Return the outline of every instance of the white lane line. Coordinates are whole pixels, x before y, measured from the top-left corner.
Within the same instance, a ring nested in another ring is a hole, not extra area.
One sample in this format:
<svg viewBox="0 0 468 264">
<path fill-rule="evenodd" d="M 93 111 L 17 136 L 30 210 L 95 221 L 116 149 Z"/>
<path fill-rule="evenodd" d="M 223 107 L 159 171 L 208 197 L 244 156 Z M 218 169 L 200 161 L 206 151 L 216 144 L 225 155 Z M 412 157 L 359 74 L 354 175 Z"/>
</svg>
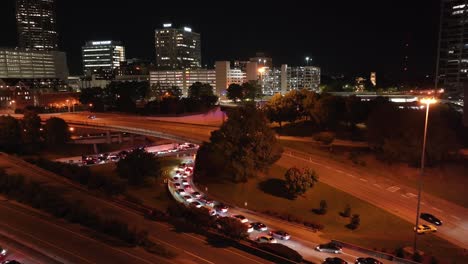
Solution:
<svg viewBox="0 0 468 264">
<path fill-rule="evenodd" d="M 435 207 L 432 207 L 432 209 L 439 212 L 443 212 L 444 211 L 440 209 Z"/>
<path fill-rule="evenodd" d="M 162 240 L 158 239 L 153 236 L 151 236 L 151 238 L 159 242 L 167 245 L 176 249 L 184 252 L 189 255 L 193 256 L 207 262 L 207 263 L 211 263 L 214 264 L 214 263 L 201 257 L 194 254 L 190 252 L 178 247 L 171 244 Z"/>
<path fill-rule="evenodd" d="M 458 217 L 453 215 L 450 215 L 451 217 L 457 220 L 461 220 L 462 219 Z"/>
<path fill-rule="evenodd" d="M 364 182 L 368 182 L 368 180 L 363 178 L 360 178 L 359 180 Z"/>
<path fill-rule="evenodd" d="M 391 186 L 393 187 L 388 187 L 387 190 L 391 192 L 395 192 L 399 190 L 401 188 L 397 186 Z"/>
<path fill-rule="evenodd" d="M 348 173 L 348 174 L 345 175 L 355 178 L 357 177 L 353 175 Z"/>
<path fill-rule="evenodd" d="M 338 169 L 334 170 L 339 173 L 343 173 L 343 171 Z"/>
<path fill-rule="evenodd" d="M 208 263 L 215 264 L 215 263 L 200 257 L 192 253 L 185 250 L 184 251 L 185 253 L 197 258 Z"/>
<path fill-rule="evenodd" d="M 407 196 L 408 195 L 401 194 L 402 197 L 407 198 L 411 198 Z"/>
<path fill-rule="evenodd" d="M 263 263 L 251 258 L 238 253 L 228 249 L 224 249 L 224 250 L 237 255 L 245 258 L 253 262 L 263 264 Z"/>
<path fill-rule="evenodd" d="M 375 183 L 376 184 L 372 184 L 375 186 L 379 188 L 382 188 L 380 185 Z"/>
<path fill-rule="evenodd" d="M 425 205 L 425 202 L 421 201 L 421 204 L 424 205 Z"/>
<path fill-rule="evenodd" d="M 417 195 L 412 193 L 406 193 L 406 196 L 411 197 L 409 198 L 413 197 L 417 197 Z"/>
</svg>

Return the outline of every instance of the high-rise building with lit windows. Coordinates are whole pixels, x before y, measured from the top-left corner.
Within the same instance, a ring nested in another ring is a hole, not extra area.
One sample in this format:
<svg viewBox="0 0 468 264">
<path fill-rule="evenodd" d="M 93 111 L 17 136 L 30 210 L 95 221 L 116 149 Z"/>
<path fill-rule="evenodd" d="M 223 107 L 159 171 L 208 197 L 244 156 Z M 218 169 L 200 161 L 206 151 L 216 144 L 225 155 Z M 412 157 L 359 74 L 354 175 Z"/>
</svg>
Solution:
<svg viewBox="0 0 468 264">
<path fill-rule="evenodd" d="M 55 8 L 54 0 L 16 0 L 16 17 L 18 32 L 19 46 L 23 48 L 39 50 L 56 50 L 58 47 L 58 38 L 56 29 Z"/>
<path fill-rule="evenodd" d="M 436 82 L 437 88 L 444 88 L 446 95 L 455 98 L 463 95 L 463 89 L 468 87 L 468 0 L 441 0 L 441 6 L 440 27 L 439 34 L 438 57 L 437 65 Z"/>
<path fill-rule="evenodd" d="M 125 61 L 125 49 L 120 42 L 116 41 L 107 40 L 105 41 L 88 41 L 82 48 L 82 54 L 83 70 L 85 75 L 88 76 L 95 75 L 99 79 L 113 79 L 114 75 L 114 70 L 119 67 L 120 67 L 121 63 Z"/>
<path fill-rule="evenodd" d="M 190 27 L 174 28 L 171 23 L 165 23 L 161 29 L 156 29 L 155 32 L 156 67 L 161 70 L 171 70 L 192 69 L 201 68 L 201 49 L 200 34 L 193 32 Z"/>
</svg>

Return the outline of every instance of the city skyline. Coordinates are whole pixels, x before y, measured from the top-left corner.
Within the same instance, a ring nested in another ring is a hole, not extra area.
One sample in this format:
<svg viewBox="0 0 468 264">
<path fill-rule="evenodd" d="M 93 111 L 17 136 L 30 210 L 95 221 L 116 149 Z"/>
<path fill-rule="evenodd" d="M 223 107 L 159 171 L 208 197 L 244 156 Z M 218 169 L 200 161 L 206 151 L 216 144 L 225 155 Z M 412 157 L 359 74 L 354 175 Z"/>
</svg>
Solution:
<svg viewBox="0 0 468 264">
<path fill-rule="evenodd" d="M 213 66 L 215 60 L 230 60 L 252 57 L 259 51 L 273 57 L 275 64 L 305 65 L 304 57 L 309 55 L 312 59 L 310 64 L 322 67 L 325 73 L 339 73 L 360 74 L 375 71 L 400 77 L 404 56 L 409 55 L 408 76 L 419 79 L 428 74 L 432 80 L 435 70 L 439 2 L 434 1 L 406 4 L 402 1 L 379 7 L 362 1 L 353 5 L 342 3 L 343 7 L 338 10 L 329 4 L 308 4 L 297 10 L 293 4 L 282 9 L 256 4 L 247 5 L 252 12 L 247 11 L 238 15 L 236 10 L 224 10 L 222 7 L 210 4 L 187 4 L 182 7 L 171 4 L 156 5 L 140 2 L 113 7 L 102 3 L 94 3 L 91 9 L 86 0 L 79 3 L 57 3 L 57 23 L 61 49 L 67 52 L 71 72 L 76 75 L 82 70 L 80 47 L 88 40 L 120 39 L 127 48 L 127 57 L 154 58 L 154 30 L 167 21 L 183 26 L 190 26 L 202 36 L 202 66 Z M 1 21 L 4 26 L 5 37 L 0 46 L 17 46 L 15 21 L 10 12 L 15 3 L 6 2 Z M 294 11 L 298 15 L 284 17 Z M 220 38 L 219 31 L 225 31 Z M 405 42 L 411 46 L 405 49 Z M 108 9 L 114 12 L 102 12 Z M 136 14 L 134 18 L 129 15 Z"/>
</svg>

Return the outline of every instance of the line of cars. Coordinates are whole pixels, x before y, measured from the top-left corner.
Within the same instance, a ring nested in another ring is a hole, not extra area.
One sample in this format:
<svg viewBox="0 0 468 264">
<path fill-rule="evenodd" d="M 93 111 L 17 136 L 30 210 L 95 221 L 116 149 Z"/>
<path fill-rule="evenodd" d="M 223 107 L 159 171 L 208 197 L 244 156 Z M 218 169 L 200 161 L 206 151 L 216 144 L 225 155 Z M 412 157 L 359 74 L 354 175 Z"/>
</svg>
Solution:
<svg viewBox="0 0 468 264">
<path fill-rule="evenodd" d="M 1 246 L 0 247 L 0 258 L 1 264 L 22 264 L 18 261 L 14 260 L 6 260 L 6 259 L 8 252 L 9 251 Z"/>
<path fill-rule="evenodd" d="M 433 225 L 440 226 L 441 226 L 443 222 L 440 219 L 433 215 L 428 213 L 421 213 L 420 216 L 420 218 L 432 224 L 420 224 L 416 227 L 413 229 L 419 234 L 432 233 L 437 231 L 437 228 Z"/>
<path fill-rule="evenodd" d="M 327 243 L 318 245 L 315 249 L 320 252 L 324 252 L 328 253 L 339 254 L 343 253 L 343 250 L 341 245 L 337 243 L 331 242 Z M 355 264 L 382 264 L 382 262 L 374 258 L 370 257 L 359 257 L 355 260 Z M 347 264 L 348 262 L 338 257 L 328 257 L 324 260 L 323 264 Z"/>
</svg>

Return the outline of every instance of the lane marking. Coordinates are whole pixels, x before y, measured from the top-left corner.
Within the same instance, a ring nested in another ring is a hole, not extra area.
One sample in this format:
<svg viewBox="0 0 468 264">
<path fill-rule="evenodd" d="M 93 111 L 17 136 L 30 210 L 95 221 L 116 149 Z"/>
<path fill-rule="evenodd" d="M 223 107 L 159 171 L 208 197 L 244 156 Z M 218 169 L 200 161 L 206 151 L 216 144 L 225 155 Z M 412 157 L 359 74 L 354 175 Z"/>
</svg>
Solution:
<svg viewBox="0 0 468 264">
<path fill-rule="evenodd" d="M 444 211 L 440 209 L 435 207 L 432 207 L 432 209 L 439 212 L 443 212 Z"/>
<path fill-rule="evenodd" d="M 228 249 L 224 249 L 224 250 L 237 255 L 247 259 L 253 262 L 263 264 L 265 264 L 249 257 L 243 255 Z"/>
<path fill-rule="evenodd" d="M 381 188 L 383 187 L 378 184 L 374 183 L 373 185 L 379 188 Z"/>
<path fill-rule="evenodd" d="M 450 215 L 451 217 L 457 220 L 461 220 L 462 219 L 458 217 L 453 215 Z"/>
<path fill-rule="evenodd" d="M 411 198 L 409 196 L 402 194 L 400 195 L 405 198 Z"/>
<path fill-rule="evenodd" d="M 360 181 L 367 182 L 368 182 L 368 180 L 363 178 L 360 178 Z"/>
<path fill-rule="evenodd" d="M 339 173 L 343 173 L 343 171 L 338 169 L 334 170 Z"/>
<path fill-rule="evenodd" d="M 425 205 L 425 202 L 421 201 L 421 204 L 424 205 Z"/>
<path fill-rule="evenodd" d="M 385 189 L 391 192 L 395 192 L 399 190 L 401 188 L 397 186 L 390 186 L 392 187 L 387 187 L 389 188 Z"/>
<path fill-rule="evenodd" d="M 182 251 L 189 255 L 193 256 L 208 263 L 214 264 L 216 264 L 199 256 L 184 249 L 180 248 L 162 240 L 158 239 L 153 236 L 151 236 L 151 238 L 159 242 L 167 245 L 176 249 L 180 251 Z"/>
</svg>

